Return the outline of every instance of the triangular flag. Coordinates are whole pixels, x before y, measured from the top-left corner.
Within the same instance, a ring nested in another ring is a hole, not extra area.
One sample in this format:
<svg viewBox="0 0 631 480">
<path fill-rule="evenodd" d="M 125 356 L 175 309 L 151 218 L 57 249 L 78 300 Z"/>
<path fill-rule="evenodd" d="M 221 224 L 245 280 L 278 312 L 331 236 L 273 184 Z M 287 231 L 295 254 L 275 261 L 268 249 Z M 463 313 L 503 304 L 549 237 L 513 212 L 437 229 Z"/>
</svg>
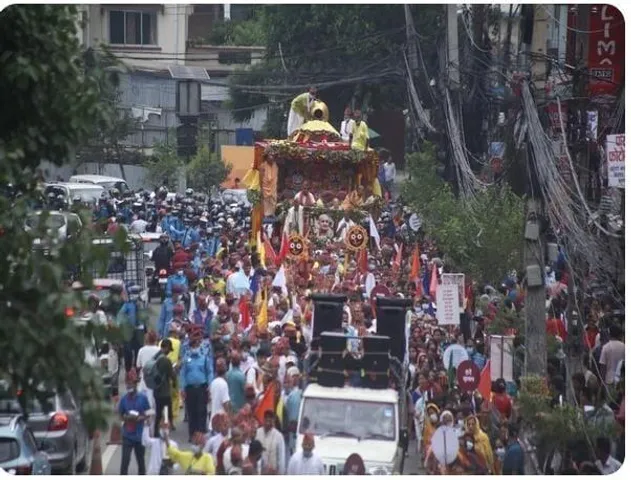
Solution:
<svg viewBox="0 0 631 480">
<path fill-rule="evenodd" d="M 478 386 L 478 390 L 482 397 L 486 400 L 490 402 L 491 400 L 491 382 L 490 361 L 485 365 L 480 374 L 480 380 Z"/>
<path fill-rule="evenodd" d="M 284 266 L 281 266 L 274 278 L 272 284 L 273 287 L 276 287 L 281 288 L 282 292 L 286 295 L 287 293 L 286 278 Z"/>
<path fill-rule="evenodd" d="M 261 239 L 261 235 L 260 230 L 257 234 L 256 242 L 257 242 L 256 248 L 259 258 L 262 267 L 265 268 L 266 264 L 266 258 L 265 249 L 263 243 Z"/>
<path fill-rule="evenodd" d="M 277 263 L 277 255 L 268 237 L 266 235 L 263 240 L 264 252 L 266 261 L 266 265 L 273 265 Z"/>
<path fill-rule="evenodd" d="M 261 302 L 260 309 L 258 314 L 257 323 L 257 327 L 259 331 L 263 331 L 267 329 L 268 323 L 268 305 L 267 294 L 266 290 L 263 290 L 261 296 Z"/>
<path fill-rule="evenodd" d="M 431 278 L 430 283 L 429 293 L 434 300 L 436 300 L 436 296 L 438 285 L 438 275 L 437 268 L 435 263 L 433 263 L 432 266 Z"/>
<path fill-rule="evenodd" d="M 278 255 L 277 256 L 276 263 L 277 267 L 281 267 L 280 266 L 285 259 L 289 251 L 289 240 L 287 235 L 284 231 L 282 238 L 280 250 Z"/>
<path fill-rule="evenodd" d="M 409 277 L 410 281 L 414 281 L 419 278 L 420 272 L 420 260 L 419 249 L 418 244 L 416 244 L 411 260 L 411 269 Z"/>
<path fill-rule="evenodd" d="M 275 411 L 274 404 L 274 387 L 273 383 L 270 383 L 264 393 L 263 397 L 259 403 L 255 410 L 255 416 L 261 425 L 264 423 L 264 415 L 267 410 Z"/>
<path fill-rule="evenodd" d="M 373 218 L 372 219 L 372 215 L 368 215 L 369 222 L 370 236 L 371 237 L 375 239 L 375 242 L 378 250 L 381 251 L 381 244 L 380 235 L 377 228 Z"/>
</svg>

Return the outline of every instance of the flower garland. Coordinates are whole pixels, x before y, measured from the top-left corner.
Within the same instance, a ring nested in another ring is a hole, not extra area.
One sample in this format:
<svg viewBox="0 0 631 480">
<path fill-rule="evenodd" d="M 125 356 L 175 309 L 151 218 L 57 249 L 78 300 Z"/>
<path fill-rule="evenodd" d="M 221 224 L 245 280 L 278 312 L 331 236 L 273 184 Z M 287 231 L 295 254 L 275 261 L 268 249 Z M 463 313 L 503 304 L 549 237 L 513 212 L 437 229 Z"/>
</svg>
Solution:
<svg viewBox="0 0 631 480">
<path fill-rule="evenodd" d="M 356 165 L 366 162 L 371 162 L 375 165 L 378 165 L 379 157 L 376 151 L 362 151 L 349 149 L 341 150 L 337 150 L 335 145 L 319 144 L 312 144 L 311 148 L 292 142 L 274 142 L 266 145 L 263 153 L 264 157 L 272 159 L 277 162 L 291 161 L 327 163 L 330 164 L 347 164 Z"/>
<path fill-rule="evenodd" d="M 351 209 L 346 212 L 342 210 L 319 206 L 315 206 L 311 207 L 304 207 L 305 213 L 308 213 L 309 217 L 317 219 L 320 215 L 325 214 L 330 216 L 336 224 L 343 218 L 345 213 L 348 213 L 348 216 L 354 223 L 359 224 L 363 222 L 368 214 L 366 211 L 357 209 Z M 279 217 L 286 215 L 293 202 L 289 201 L 285 201 L 278 204 L 276 212 Z"/>
<path fill-rule="evenodd" d="M 255 189 L 248 189 L 246 192 L 247 197 L 248 201 L 253 207 L 258 205 L 261 203 L 262 199 L 262 194 L 261 190 Z"/>
</svg>

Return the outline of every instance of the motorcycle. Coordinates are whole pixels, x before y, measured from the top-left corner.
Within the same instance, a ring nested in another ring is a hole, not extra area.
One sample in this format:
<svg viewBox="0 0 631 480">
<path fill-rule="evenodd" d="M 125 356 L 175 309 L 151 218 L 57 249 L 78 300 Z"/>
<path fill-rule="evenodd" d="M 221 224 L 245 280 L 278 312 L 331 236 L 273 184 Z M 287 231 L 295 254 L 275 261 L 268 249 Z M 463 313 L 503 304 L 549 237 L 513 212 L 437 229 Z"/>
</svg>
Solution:
<svg viewBox="0 0 631 480">
<path fill-rule="evenodd" d="M 162 303 L 164 301 L 166 294 L 166 287 L 168 279 L 168 273 L 166 269 L 162 269 L 153 271 L 151 277 L 150 275 L 151 280 L 149 284 L 149 294 L 148 292 L 149 302 L 154 298 L 159 297 Z"/>
</svg>

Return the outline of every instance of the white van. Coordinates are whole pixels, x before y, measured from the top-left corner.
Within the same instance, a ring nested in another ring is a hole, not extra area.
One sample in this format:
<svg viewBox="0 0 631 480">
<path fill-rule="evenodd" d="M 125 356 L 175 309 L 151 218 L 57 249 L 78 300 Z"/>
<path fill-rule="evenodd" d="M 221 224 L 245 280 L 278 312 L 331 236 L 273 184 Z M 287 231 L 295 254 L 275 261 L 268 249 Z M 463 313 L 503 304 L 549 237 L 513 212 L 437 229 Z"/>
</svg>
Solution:
<svg viewBox="0 0 631 480">
<path fill-rule="evenodd" d="M 116 188 L 122 194 L 130 190 L 129 186 L 124 179 L 115 177 L 96 175 L 74 175 L 68 181 L 73 183 L 92 184 L 102 186 L 108 193 L 112 188 Z"/>
<path fill-rule="evenodd" d="M 97 203 L 105 191 L 103 187 L 95 184 L 77 183 L 70 183 L 61 182 L 57 183 L 47 183 L 44 190 L 44 196 L 47 197 L 52 191 L 56 195 L 62 194 L 70 205 L 76 196 L 77 197 L 81 198 L 81 201 L 87 203 Z"/>
</svg>

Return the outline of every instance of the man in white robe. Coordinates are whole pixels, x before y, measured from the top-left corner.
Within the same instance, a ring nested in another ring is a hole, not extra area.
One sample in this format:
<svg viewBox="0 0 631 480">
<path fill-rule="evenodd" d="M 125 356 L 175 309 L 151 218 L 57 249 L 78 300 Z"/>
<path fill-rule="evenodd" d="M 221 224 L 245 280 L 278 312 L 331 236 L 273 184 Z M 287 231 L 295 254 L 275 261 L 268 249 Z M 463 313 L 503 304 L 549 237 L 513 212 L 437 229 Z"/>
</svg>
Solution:
<svg viewBox="0 0 631 480">
<path fill-rule="evenodd" d="M 340 131 L 341 136 L 343 141 L 348 142 L 350 141 L 350 135 L 352 134 L 353 126 L 353 122 L 351 109 L 347 107 L 344 112 L 344 119 L 341 124 Z"/>
<path fill-rule="evenodd" d="M 294 199 L 292 208 L 290 207 L 286 215 L 283 232 L 288 236 L 296 232 L 302 236 L 304 232 L 304 208 L 300 204 L 298 200 Z"/>
<path fill-rule="evenodd" d="M 311 107 L 317 96 L 317 91 L 315 87 L 311 87 L 308 92 L 303 93 L 294 98 L 291 103 L 291 107 L 289 112 L 288 119 L 287 136 L 291 137 L 293 133 L 301 127 L 310 116 Z"/>
<path fill-rule="evenodd" d="M 303 438 L 302 447 L 302 451 L 298 451 L 292 455 L 287 468 L 287 475 L 326 475 L 324 464 L 321 458 L 314 452 L 315 444 L 314 438 L 312 434 L 306 433 Z"/>
</svg>

